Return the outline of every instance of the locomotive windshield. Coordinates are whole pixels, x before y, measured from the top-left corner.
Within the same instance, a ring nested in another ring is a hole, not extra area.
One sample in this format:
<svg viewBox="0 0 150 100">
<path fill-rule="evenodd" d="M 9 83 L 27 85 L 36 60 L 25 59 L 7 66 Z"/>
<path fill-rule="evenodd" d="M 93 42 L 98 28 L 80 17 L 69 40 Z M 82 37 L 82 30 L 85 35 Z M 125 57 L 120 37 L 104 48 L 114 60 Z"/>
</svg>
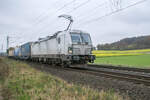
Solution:
<svg viewBox="0 0 150 100">
<path fill-rule="evenodd" d="M 82 39 L 83 43 L 91 43 L 91 39 L 89 34 L 80 34 L 82 35 Z"/>
<path fill-rule="evenodd" d="M 71 38 L 73 43 L 77 43 L 81 42 L 81 38 L 80 34 L 72 33 L 71 34 Z"/>
<path fill-rule="evenodd" d="M 71 33 L 71 38 L 73 43 L 86 43 L 90 44 L 91 43 L 91 39 L 89 34 L 80 33 L 82 34 L 76 33 Z"/>
</svg>

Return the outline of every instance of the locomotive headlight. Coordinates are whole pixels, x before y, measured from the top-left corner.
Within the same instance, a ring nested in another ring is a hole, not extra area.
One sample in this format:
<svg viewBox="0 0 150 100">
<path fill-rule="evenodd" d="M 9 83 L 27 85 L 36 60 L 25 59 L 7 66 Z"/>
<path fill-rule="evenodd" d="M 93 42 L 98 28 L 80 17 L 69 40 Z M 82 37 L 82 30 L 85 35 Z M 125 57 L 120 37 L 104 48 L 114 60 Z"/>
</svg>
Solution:
<svg viewBox="0 0 150 100">
<path fill-rule="evenodd" d="M 72 54 L 72 50 L 69 50 L 69 54 Z"/>
<path fill-rule="evenodd" d="M 70 46 L 68 49 L 68 53 L 71 54 L 73 53 L 73 50 Z"/>
</svg>

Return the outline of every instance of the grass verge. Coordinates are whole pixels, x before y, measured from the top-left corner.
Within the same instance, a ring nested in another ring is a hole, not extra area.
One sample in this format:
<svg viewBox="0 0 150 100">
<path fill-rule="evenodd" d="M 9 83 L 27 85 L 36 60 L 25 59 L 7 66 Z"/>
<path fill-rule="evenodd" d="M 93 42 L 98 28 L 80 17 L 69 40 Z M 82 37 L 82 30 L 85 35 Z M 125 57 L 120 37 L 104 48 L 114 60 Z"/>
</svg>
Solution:
<svg viewBox="0 0 150 100">
<path fill-rule="evenodd" d="M 0 61 L 0 71 L 1 79 L 0 85 L 2 86 L 3 94 L 4 99 L 9 100 L 123 100 L 123 98 L 116 93 L 115 93 L 112 91 L 106 91 L 108 92 L 103 91 L 99 92 L 95 90 L 86 87 L 82 87 L 78 85 L 69 84 L 62 80 L 54 76 L 52 76 L 50 75 L 30 67 L 28 64 L 23 63 L 19 61 L 15 61 L 10 59 L 4 58 L 1 60 Z"/>
</svg>

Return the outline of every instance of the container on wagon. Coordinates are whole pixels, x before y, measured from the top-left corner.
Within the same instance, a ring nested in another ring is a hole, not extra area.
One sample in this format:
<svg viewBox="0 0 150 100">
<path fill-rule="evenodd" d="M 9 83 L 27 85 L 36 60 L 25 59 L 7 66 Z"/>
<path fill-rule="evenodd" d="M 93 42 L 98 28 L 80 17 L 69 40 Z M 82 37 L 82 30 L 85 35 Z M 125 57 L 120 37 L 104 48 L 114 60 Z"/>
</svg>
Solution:
<svg viewBox="0 0 150 100">
<path fill-rule="evenodd" d="M 19 58 L 20 56 L 20 51 L 21 53 L 20 48 L 18 45 L 16 48 L 15 46 L 14 52 L 14 56 L 15 58 Z"/>
<path fill-rule="evenodd" d="M 20 48 L 21 50 L 21 59 L 30 59 L 31 53 L 31 46 L 32 42 L 27 42 L 29 43 L 26 43 L 20 46 L 22 47 Z"/>
<path fill-rule="evenodd" d="M 8 57 L 13 57 L 14 55 L 14 48 L 12 47 L 11 46 L 8 50 Z"/>
</svg>

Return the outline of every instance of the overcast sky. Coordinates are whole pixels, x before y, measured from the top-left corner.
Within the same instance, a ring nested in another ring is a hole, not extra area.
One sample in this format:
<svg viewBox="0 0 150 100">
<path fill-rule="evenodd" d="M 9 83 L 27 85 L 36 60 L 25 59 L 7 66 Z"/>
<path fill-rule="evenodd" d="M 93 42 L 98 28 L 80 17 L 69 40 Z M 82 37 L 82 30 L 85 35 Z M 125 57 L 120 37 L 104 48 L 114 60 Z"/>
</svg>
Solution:
<svg viewBox="0 0 150 100">
<path fill-rule="evenodd" d="M 61 30 L 65 29 L 68 23 L 69 22 L 64 19 L 56 17 L 62 14 L 67 14 L 71 15 L 74 19 L 74 21 L 72 29 L 79 29 L 87 32 L 91 34 L 92 40 L 94 45 L 105 43 L 110 43 L 119 40 L 123 38 L 130 37 L 146 35 L 150 35 L 150 1 L 148 0 L 142 3 L 124 10 L 114 14 L 110 16 L 104 17 L 98 20 L 92 20 L 107 14 L 120 8 L 124 8 L 137 2 L 142 0 L 114 0 L 115 1 L 121 1 L 118 6 L 116 3 L 109 2 L 113 0 L 0 0 L 0 50 L 5 50 L 6 46 L 6 36 L 10 36 L 10 46 L 14 46 L 30 41 L 36 41 L 40 37 L 45 37 L 54 33 Z M 3 43 L 3 48 L 1 47 Z"/>
</svg>

